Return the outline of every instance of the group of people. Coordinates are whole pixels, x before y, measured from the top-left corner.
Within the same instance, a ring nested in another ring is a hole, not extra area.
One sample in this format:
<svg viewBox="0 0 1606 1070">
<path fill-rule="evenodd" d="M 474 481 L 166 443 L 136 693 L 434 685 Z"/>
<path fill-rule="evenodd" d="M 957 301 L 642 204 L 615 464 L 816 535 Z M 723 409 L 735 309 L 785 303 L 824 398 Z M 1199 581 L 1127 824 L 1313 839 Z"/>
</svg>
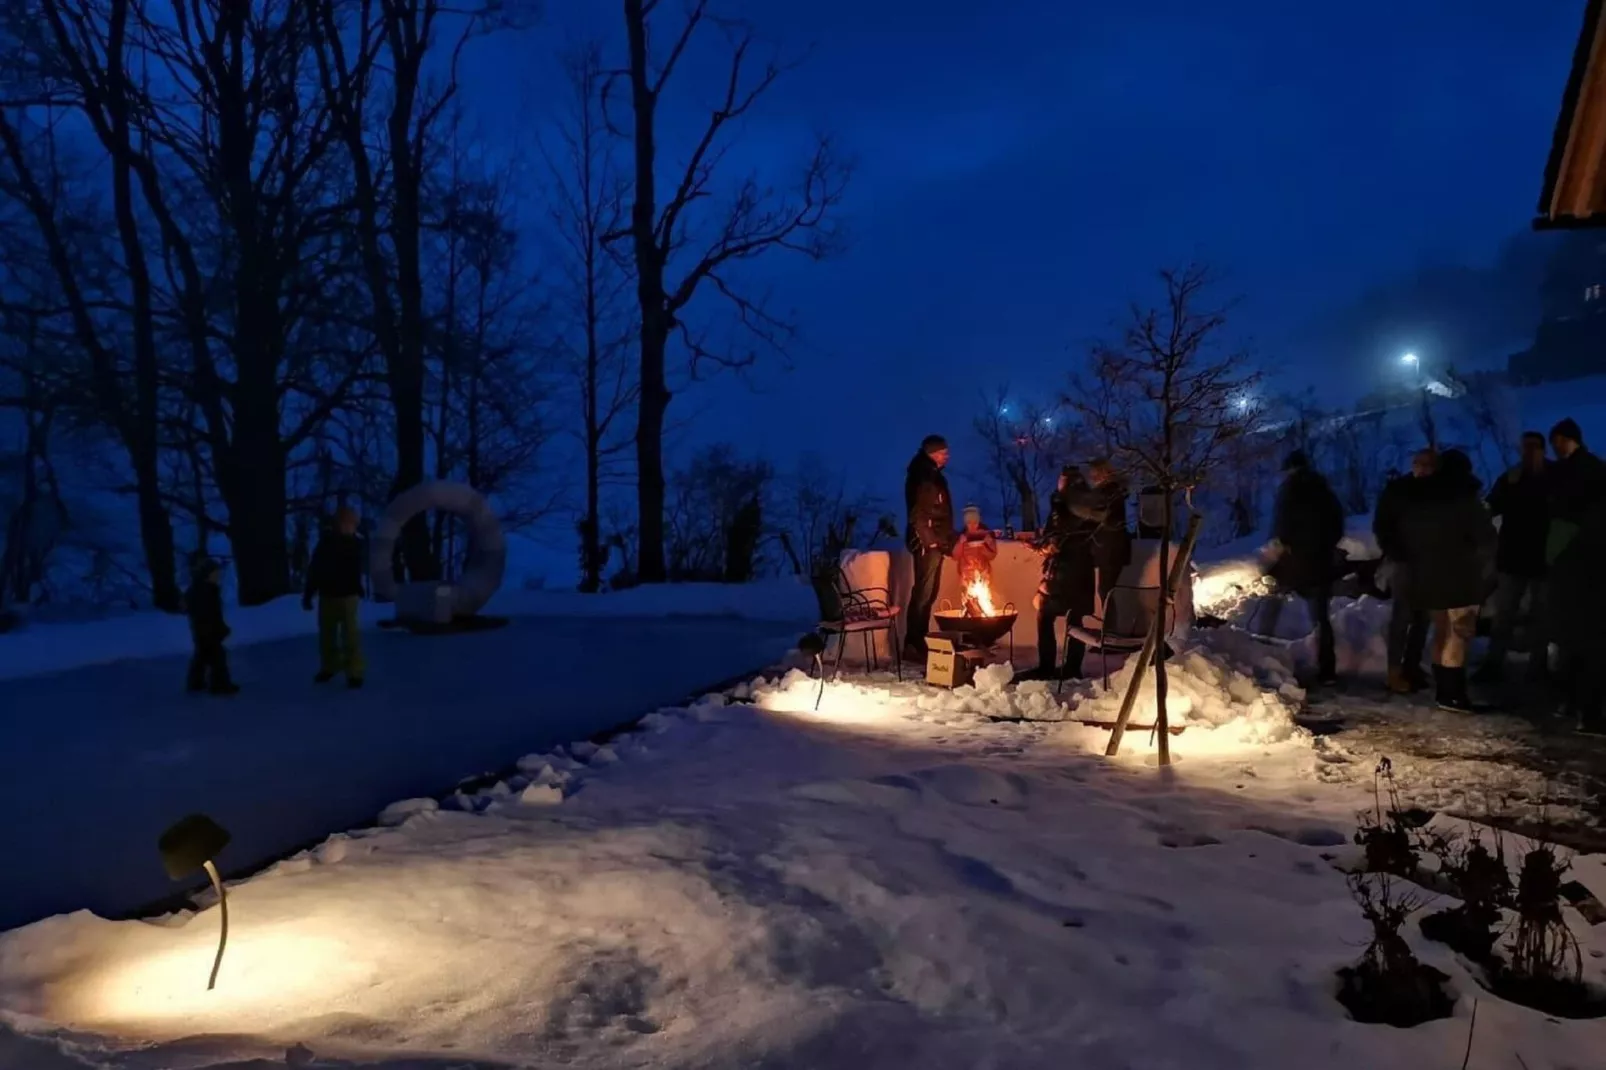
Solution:
<svg viewBox="0 0 1606 1070">
<path fill-rule="evenodd" d="M 1032 543 L 1042 558 L 1041 580 L 1033 600 L 1038 626 L 1038 667 L 1029 675 L 1045 678 L 1080 676 L 1086 647 L 1072 634 L 1065 640 L 1065 662 L 1061 665 L 1055 625 L 1062 616 L 1074 622 L 1096 612 L 1133 556 L 1133 540 L 1127 525 L 1128 487 L 1109 460 L 1099 459 L 1088 465 L 1086 474 L 1072 465 L 1062 469 L 1050 501 L 1048 517 Z M 928 435 L 907 467 L 905 490 L 907 514 L 906 545 L 913 558 L 913 578 L 902 658 L 921 662 L 927 657 L 924 639 L 938 594 L 945 559 L 954 558 L 963 591 L 978 574 L 985 581 L 997 550 L 995 536 L 984 525 L 978 507 L 965 508 L 963 529 L 955 530 L 953 500 L 944 471 L 951 452 L 942 436 Z M 1140 510 L 1139 540 L 1158 540 L 1162 535 L 1158 519 L 1146 526 Z"/>
<path fill-rule="evenodd" d="M 363 596 L 366 556 L 358 530 L 358 516 L 355 510 L 344 505 L 335 513 L 333 528 L 320 538 L 308 564 L 302 602 L 305 611 L 317 610 L 320 663 L 315 682 L 326 683 L 344 672 L 349 688 L 362 687 L 365 668 L 360 635 L 359 608 Z M 241 690 L 230 674 L 225 644 L 232 631 L 225 619 L 221 587 L 222 563 L 204 554 L 191 560 L 191 582 L 184 597 L 194 646 L 188 673 L 188 691 L 230 696 Z"/>
<path fill-rule="evenodd" d="M 1377 501 L 1372 528 L 1383 556 L 1378 579 L 1392 598 L 1387 647 L 1389 691 L 1405 695 L 1433 687 L 1439 707 L 1460 712 L 1474 709 L 1469 684 L 1501 683 L 1519 626 L 1526 625 L 1527 683 L 1539 694 L 1557 693 L 1562 709 L 1585 732 L 1606 732 L 1606 616 L 1597 604 L 1606 563 L 1606 464 L 1587 449 L 1578 423 L 1567 418 L 1543 435 L 1533 430 L 1522 435 L 1520 460 L 1485 493 L 1468 456 L 1460 450 L 1423 449 L 1414 456 L 1410 471 L 1389 481 Z M 1343 509 L 1335 493 L 1302 452 L 1289 456 L 1275 511 L 1272 578 L 1307 601 L 1317 632 L 1319 683 L 1336 681 L 1334 638 L 1329 608 L 1333 585 L 1345 570 Z M 1492 612 L 1489 647 L 1481 667 L 1469 677 L 1467 663 L 1485 603 Z M 1428 652 L 1432 681 L 1421 664 Z"/>
</svg>

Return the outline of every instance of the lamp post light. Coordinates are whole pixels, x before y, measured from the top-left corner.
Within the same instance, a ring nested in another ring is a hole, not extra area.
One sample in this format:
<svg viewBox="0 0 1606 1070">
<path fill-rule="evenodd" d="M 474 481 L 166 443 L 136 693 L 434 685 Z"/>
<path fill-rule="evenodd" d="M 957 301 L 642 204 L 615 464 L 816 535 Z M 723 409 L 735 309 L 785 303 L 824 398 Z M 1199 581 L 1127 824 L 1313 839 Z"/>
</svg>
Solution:
<svg viewBox="0 0 1606 1070">
<path fill-rule="evenodd" d="M 221 914 L 221 927 L 219 944 L 207 987 L 208 992 L 214 989 L 226 945 L 228 933 L 228 912 L 226 894 L 213 860 L 230 842 L 230 834 L 205 814 L 190 814 L 169 828 L 159 837 L 158 846 L 167 875 L 173 880 L 180 880 L 200 870 L 204 870 L 219 898 Z"/>
</svg>

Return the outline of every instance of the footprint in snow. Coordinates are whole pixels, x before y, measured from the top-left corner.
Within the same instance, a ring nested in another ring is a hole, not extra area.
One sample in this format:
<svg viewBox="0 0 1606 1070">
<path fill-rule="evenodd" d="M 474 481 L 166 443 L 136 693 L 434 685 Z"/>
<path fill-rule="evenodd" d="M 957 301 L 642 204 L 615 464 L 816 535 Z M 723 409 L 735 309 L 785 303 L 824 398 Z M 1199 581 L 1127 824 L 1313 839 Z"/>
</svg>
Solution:
<svg viewBox="0 0 1606 1070">
<path fill-rule="evenodd" d="M 1192 848 L 1219 845 L 1222 841 L 1215 837 L 1206 833 L 1195 831 L 1177 829 L 1164 832 L 1159 838 L 1159 844 L 1164 847 L 1171 848 Z"/>
</svg>

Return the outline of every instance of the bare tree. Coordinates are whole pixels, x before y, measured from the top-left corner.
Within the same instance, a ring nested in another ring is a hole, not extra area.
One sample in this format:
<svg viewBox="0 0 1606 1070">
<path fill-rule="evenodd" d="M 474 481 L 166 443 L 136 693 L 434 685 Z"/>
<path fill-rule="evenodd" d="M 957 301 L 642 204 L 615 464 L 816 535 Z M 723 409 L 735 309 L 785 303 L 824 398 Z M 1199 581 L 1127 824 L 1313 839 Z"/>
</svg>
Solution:
<svg viewBox="0 0 1606 1070">
<path fill-rule="evenodd" d="M 551 183 L 550 216 L 561 247 L 564 290 L 558 310 L 562 321 L 557 344 L 578 391 L 580 417 L 578 434 L 584 454 L 585 511 L 578 525 L 581 544 L 581 592 L 600 591 L 608 555 L 602 532 L 601 493 L 603 482 L 617 477 L 634 441 L 626 424 L 637 399 L 637 378 L 627 350 L 637 319 L 629 304 L 630 273 L 625 259 L 606 239 L 624 225 L 627 183 L 616 158 L 603 111 L 604 72 L 600 46 L 588 43 L 563 58 L 573 96 L 567 121 L 560 125 L 556 145 L 543 148 Z"/>
<path fill-rule="evenodd" d="M 672 336 L 678 336 L 694 375 L 701 366 L 742 366 L 755 360 L 759 349 L 785 347 L 796 328 L 769 310 L 764 300 L 741 291 L 731 273 L 739 265 L 779 249 L 820 260 L 839 244 L 832 217 L 846 186 L 847 173 L 828 139 L 821 137 L 790 191 L 777 191 L 753 175 L 728 186 L 728 196 L 720 198 L 719 171 L 737 126 L 788 68 L 778 57 L 755 63 L 756 35 L 745 24 L 713 14 L 710 0 L 688 0 L 679 27 L 662 39 L 669 43 L 655 55 L 651 40 L 663 0 L 623 0 L 629 62 L 620 76 L 628 85 L 632 116 L 633 196 L 627 235 L 633 252 L 640 318 L 636 456 L 639 521 L 639 576 L 646 583 L 666 579 L 664 544 L 665 486 L 662 449 L 666 411 L 671 400 L 668 357 Z M 660 195 L 658 109 L 667 86 L 701 29 L 722 35 L 729 50 L 723 90 L 666 195 Z M 727 300 L 742 335 L 728 345 L 719 344 L 688 322 L 688 307 L 705 283 Z M 699 205 L 724 201 L 724 208 L 698 224 Z"/>
<path fill-rule="evenodd" d="M 890 516 L 878 515 L 878 504 L 866 495 L 849 493 L 843 474 L 829 470 L 822 458 L 812 452 L 800 458 L 794 470 L 781 479 L 774 492 L 773 525 L 787 563 L 795 575 L 814 576 L 836 566 L 841 552 L 861 542 L 867 545 L 888 531 L 895 540 L 897 535 Z"/>
<path fill-rule="evenodd" d="M 982 445 L 988 467 L 986 480 L 997 491 L 1002 512 L 999 523 L 1008 524 L 1018 516 L 1020 531 L 1040 530 L 1042 495 L 1051 492 L 1059 469 L 1070 462 L 1079 446 L 1092 455 L 1086 442 L 1077 441 L 1077 424 L 1068 418 L 1062 403 L 1044 404 L 1013 399 L 1007 387 L 983 397 L 972 427 Z"/>
<path fill-rule="evenodd" d="M 1097 435 L 1107 441 L 1117 464 L 1163 493 L 1165 532 L 1173 531 L 1175 498 L 1204 486 L 1217 476 L 1230 447 L 1256 428 L 1259 374 L 1249 369 L 1244 353 L 1225 348 L 1221 337 L 1227 323 L 1226 308 L 1206 303 L 1213 276 L 1206 267 L 1192 265 L 1160 272 L 1165 298 L 1157 307 L 1132 306 L 1128 321 L 1117 337 L 1094 347 L 1089 374 L 1078 381 L 1065 401 Z M 1167 682 L 1163 638 L 1171 603 L 1169 539 L 1160 540 L 1161 589 L 1148 648 L 1154 659 L 1160 762 L 1169 764 L 1169 740 L 1166 721 Z M 1140 656 L 1132 686 L 1135 692 L 1145 666 Z M 1118 747 L 1123 722 L 1112 736 L 1111 749 Z"/>
</svg>

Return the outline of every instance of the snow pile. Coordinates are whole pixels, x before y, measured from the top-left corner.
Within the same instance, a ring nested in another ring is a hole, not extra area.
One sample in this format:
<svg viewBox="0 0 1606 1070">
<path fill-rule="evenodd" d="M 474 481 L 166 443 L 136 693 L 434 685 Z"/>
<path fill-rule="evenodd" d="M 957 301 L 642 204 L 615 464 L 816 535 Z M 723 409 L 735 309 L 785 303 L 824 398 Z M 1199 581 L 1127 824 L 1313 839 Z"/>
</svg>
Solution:
<svg viewBox="0 0 1606 1070">
<path fill-rule="evenodd" d="M 1306 603 L 1298 597 L 1269 594 L 1242 600 L 1234 607 L 1223 628 L 1197 630 L 1193 636 L 1200 644 L 1248 668 L 1249 675 L 1278 688 L 1298 674 L 1309 676 L 1317 670 L 1317 636 Z M 1358 599 L 1334 598 L 1329 605 L 1334 631 L 1336 667 L 1342 676 L 1381 676 L 1387 671 L 1387 633 L 1391 603 L 1367 595 Z M 1264 634 L 1272 616 L 1272 603 L 1280 599 L 1282 603 L 1276 619 L 1276 635 Z"/>
<path fill-rule="evenodd" d="M 1173 657 L 1166 663 L 1168 725 L 1188 727 L 1188 734 L 1173 745 L 1178 752 L 1199 753 L 1202 747 L 1217 750 L 1290 742 L 1308 743 L 1309 735 L 1294 723 L 1299 702 L 1274 690 L 1266 690 L 1253 678 L 1207 650 L 1195 648 Z M 1135 658 L 1113 676 L 1108 689 L 1094 682 L 1091 695 L 1075 708 L 1077 719 L 1115 723 L 1135 666 Z M 1142 678 L 1129 723 L 1155 725 L 1157 717 L 1156 674 L 1150 669 Z"/>
</svg>

